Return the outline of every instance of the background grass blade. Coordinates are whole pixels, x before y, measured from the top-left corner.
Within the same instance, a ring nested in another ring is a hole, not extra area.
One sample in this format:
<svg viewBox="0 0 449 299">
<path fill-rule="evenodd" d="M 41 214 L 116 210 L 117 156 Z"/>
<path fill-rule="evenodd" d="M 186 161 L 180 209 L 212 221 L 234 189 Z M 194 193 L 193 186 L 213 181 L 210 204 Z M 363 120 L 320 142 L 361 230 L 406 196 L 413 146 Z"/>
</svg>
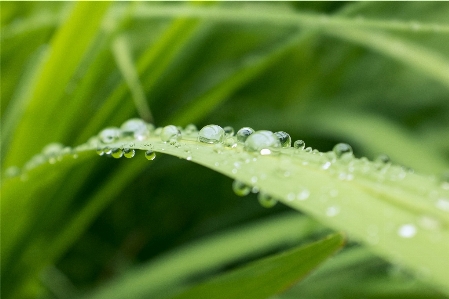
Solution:
<svg viewBox="0 0 449 299">
<path fill-rule="evenodd" d="M 290 250 L 286 252 L 265 258 L 236 270 L 222 275 L 192 288 L 173 298 L 228 298 L 229 295 L 235 298 L 266 298 L 283 291 L 306 275 L 337 250 L 343 246 L 343 235 L 335 234 L 315 243 Z"/>
</svg>

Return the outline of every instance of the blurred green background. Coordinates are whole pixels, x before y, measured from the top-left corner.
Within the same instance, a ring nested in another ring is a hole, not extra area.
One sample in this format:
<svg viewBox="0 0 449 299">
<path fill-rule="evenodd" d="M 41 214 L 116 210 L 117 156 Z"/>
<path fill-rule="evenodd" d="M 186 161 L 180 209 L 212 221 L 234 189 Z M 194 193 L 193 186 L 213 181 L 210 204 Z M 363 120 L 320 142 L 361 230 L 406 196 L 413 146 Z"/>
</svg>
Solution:
<svg viewBox="0 0 449 299">
<path fill-rule="evenodd" d="M 82 155 L 78 159 L 45 166 L 26 177 L 6 178 L 13 172 L 51 141 L 73 146 L 83 143 L 107 126 L 117 126 L 130 117 L 142 117 L 158 126 L 196 124 L 199 128 L 206 124 L 283 131 L 321 151 L 329 151 L 337 141 L 351 144 L 357 157 L 375 158 L 378 154 L 388 154 L 394 162 L 427 174 L 440 175 L 449 168 L 449 4 L 444 2 L 307 2 L 245 3 L 155 2 L 147 3 L 1 2 L 1 91 L 2 233 L 2 293 L 5 298 L 64 298 L 94 291 L 132 271 L 194 241 L 254 223 L 260 224 L 296 213 L 281 205 L 265 210 L 257 202 L 255 193 L 243 199 L 232 193 L 231 179 L 187 161 L 160 155 L 150 164 L 140 153 L 132 160 L 99 159 L 94 153 Z M 417 282 L 406 274 L 351 243 L 342 253 L 341 264 L 303 282 L 279 298 L 296 298 L 301 294 L 310 298 L 355 298 L 412 298 L 442 298 L 440 294 L 423 287 L 417 292 Z M 328 230 L 307 218 L 308 227 L 297 226 L 288 237 L 266 247 L 255 245 L 253 253 L 245 253 L 205 271 L 198 271 L 186 281 L 195 282 L 259 257 L 322 237 Z M 347 275 L 335 275 L 332 269 L 345 269 Z"/>
</svg>

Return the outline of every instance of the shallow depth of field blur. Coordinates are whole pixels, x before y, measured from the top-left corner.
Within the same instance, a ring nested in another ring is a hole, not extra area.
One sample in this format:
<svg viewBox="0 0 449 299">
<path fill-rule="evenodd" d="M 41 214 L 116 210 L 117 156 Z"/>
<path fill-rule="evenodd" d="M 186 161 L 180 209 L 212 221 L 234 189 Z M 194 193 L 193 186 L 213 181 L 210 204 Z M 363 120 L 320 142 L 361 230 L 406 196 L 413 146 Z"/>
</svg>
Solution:
<svg viewBox="0 0 449 299">
<path fill-rule="evenodd" d="M 105 127 L 115 126 L 132 117 L 140 117 L 158 126 L 195 124 L 199 127 L 210 124 L 288 132 L 294 140 L 303 139 L 306 145 L 327 152 L 339 141 L 351 144 L 357 157 L 375 158 L 382 153 L 388 155 L 392 161 L 425 174 L 448 176 L 449 158 L 449 3 L 443 2 L 253 2 L 187 2 L 87 3 L 65 2 L 1 2 L 1 155 L 2 185 L 12 166 L 21 167 L 47 144 L 55 141 L 72 147 L 85 142 Z M 230 178 L 185 160 L 159 154 L 154 161 L 148 162 L 141 151 L 132 159 L 109 159 L 92 154 L 79 159 L 46 166 L 42 176 L 24 183 L 17 191 L 15 200 L 2 196 L 2 244 L 12 244 L 13 252 L 5 257 L 2 249 L 2 294 L 5 298 L 74 298 L 100 290 L 129 273 L 189 244 L 256 223 L 262 223 L 290 213 L 305 216 L 280 204 L 271 209 L 260 207 L 254 193 L 242 198 L 233 193 Z M 350 239 L 340 254 L 353 250 L 339 265 L 348 264 L 343 273 L 321 270 L 275 298 L 413 298 L 447 298 L 434 288 L 422 284 L 405 270 L 376 257 Z M 319 239 L 332 231 L 315 223 L 315 231 L 306 237 L 276 244 L 272 248 L 243 255 L 212 270 L 195 273 L 186 281 L 195 283 L 271 254 Z M 150 294 L 139 294 L 144 298 L 155 298 Z"/>
</svg>

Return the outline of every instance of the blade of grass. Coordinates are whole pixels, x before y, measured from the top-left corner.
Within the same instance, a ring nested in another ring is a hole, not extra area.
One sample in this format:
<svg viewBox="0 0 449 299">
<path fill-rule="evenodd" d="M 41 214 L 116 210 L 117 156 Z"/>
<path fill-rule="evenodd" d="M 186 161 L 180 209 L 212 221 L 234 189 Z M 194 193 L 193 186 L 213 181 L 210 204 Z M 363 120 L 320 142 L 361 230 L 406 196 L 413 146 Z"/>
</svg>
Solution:
<svg viewBox="0 0 449 299">
<path fill-rule="evenodd" d="M 226 264 L 250 255 L 260 254 L 276 248 L 281 244 L 295 242 L 320 230 L 316 223 L 310 219 L 293 214 L 278 216 L 224 232 L 175 250 L 162 256 L 142 267 L 134 270 L 123 277 L 111 282 L 92 294 L 85 297 L 94 299 L 107 298 L 122 298 L 126 296 L 135 298 L 141 296 L 163 296 L 169 292 L 173 292 L 173 287 L 177 285 L 186 285 L 191 277 L 217 269 Z"/>
<path fill-rule="evenodd" d="M 105 13 L 110 3 L 106 2 L 98 3 L 81 2 L 76 4 L 68 19 L 58 31 L 51 42 L 49 58 L 46 62 L 40 75 L 31 99 L 24 113 L 22 120 L 16 129 L 10 148 L 15 150 L 9 150 L 5 159 L 5 165 L 14 165 L 21 164 L 26 160 L 25 156 L 28 151 L 27 145 L 32 144 L 39 149 L 46 143 L 52 140 L 50 128 L 58 121 L 54 113 L 58 106 L 64 104 L 63 94 L 67 84 L 86 50 L 97 33 L 97 29 L 100 25 L 102 18 L 101 16 Z M 41 108 L 46 106 L 46 110 Z M 36 111 L 41 111 L 41 113 L 36 113 Z"/>
<path fill-rule="evenodd" d="M 248 265 L 217 277 L 196 286 L 178 295 L 173 297 L 178 299 L 197 298 L 212 298 L 216 299 L 223 298 L 267 298 L 283 291 L 300 280 L 316 267 L 327 259 L 339 249 L 343 246 L 344 238 L 342 234 L 334 234 L 320 241 L 307 245 L 295 248 L 283 253 L 259 260 Z"/>
</svg>

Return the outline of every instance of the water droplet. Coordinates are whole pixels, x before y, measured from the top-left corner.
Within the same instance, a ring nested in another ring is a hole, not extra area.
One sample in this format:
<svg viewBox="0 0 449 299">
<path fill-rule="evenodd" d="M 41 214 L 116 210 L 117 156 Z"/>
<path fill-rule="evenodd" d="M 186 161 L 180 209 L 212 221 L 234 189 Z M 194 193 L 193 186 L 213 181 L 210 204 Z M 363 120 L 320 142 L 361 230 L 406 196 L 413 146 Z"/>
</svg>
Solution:
<svg viewBox="0 0 449 299">
<path fill-rule="evenodd" d="M 47 145 L 42 149 L 42 154 L 47 155 L 45 156 L 50 156 L 59 154 L 63 149 L 64 147 L 62 144 L 58 143 L 51 143 Z"/>
<path fill-rule="evenodd" d="M 208 125 L 203 127 L 200 131 L 198 135 L 198 141 L 205 143 L 213 144 L 214 143 L 222 143 L 225 135 L 225 131 L 220 126 L 211 124 L 213 125 Z"/>
<path fill-rule="evenodd" d="M 104 154 L 104 152 L 102 148 L 98 147 L 96 150 L 96 153 L 101 156 L 105 155 Z"/>
<path fill-rule="evenodd" d="M 400 226 L 397 232 L 400 237 L 407 238 L 411 238 L 415 236 L 417 232 L 415 225 L 411 224 L 405 224 L 401 226 Z"/>
<path fill-rule="evenodd" d="M 105 148 L 103 150 L 104 154 L 109 155 L 111 154 L 111 148 L 107 147 L 103 147 Z"/>
<path fill-rule="evenodd" d="M 305 152 L 310 153 L 313 151 L 312 147 L 307 147 L 306 149 L 305 147 Z"/>
<path fill-rule="evenodd" d="M 382 167 L 390 164 L 391 162 L 391 160 L 389 156 L 385 154 L 381 154 L 377 156 L 374 161 L 375 162 L 377 167 L 381 168 Z"/>
<path fill-rule="evenodd" d="M 352 148 L 349 144 L 343 143 L 339 143 L 334 146 L 333 151 L 337 157 L 337 158 L 341 158 L 344 155 L 348 155 L 352 156 L 353 150 L 352 152 Z"/>
<path fill-rule="evenodd" d="M 148 131 L 147 124 L 141 119 L 137 118 L 133 118 L 124 122 L 120 127 L 122 136 L 127 137 L 131 136 L 136 138 L 137 139 L 142 140 L 147 137 L 149 136 L 149 129 Z"/>
<path fill-rule="evenodd" d="M 156 153 L 154 152 L 155 151 L 149 150 L 145 152 L 145 158 L 148 160 L 154 160 L 156 156 Z"/>
<path fill-rule="evenodd" d="M 263 192 L 260 192 L 258 195 L 258 200 L 261 206 L 265 207 L 266 208 L 270 208 L 276 205 L 277 201 L 276 199 L 269 195 Z"/>
<path fill-rule="evenodd" d="M 234 135 L 234 131 L 233 127 L 229 126 L 225 126 L 223 129 L 225 134 L 225 137 L 232 137 Z"/>
<path fill-rule="evenodd" d="M 302 140 L 296 140 L 294 143 L 294 148 L 297 149 L 303 150 L 305 147 L 305 142 Z"/>
<path fill-rule="evenodd" d="M 280 142 L 278 138 L 275 134 L 270 131 L 257 131 L 249 136 L 246 140 L 245 143 L 245 149 L 248 151 L 255 151 L 259 152 L 263 149 L 267 149 L 267 148 L 272 150 L 276 148 L 280 148 L 281 146 Z"/>
<path fill-rule="evenodd" d="M 228 138 L 226 138 L 224 142 L 225 146 L 228 147 L 233 148 L 237 147 L 237 143 L 235 139 L 236 138 L 230 137 Z"/>
<path fill-rule="evenodd" d="M 279 139 L 281 146 L 281 147 L 285 148 L 287 147 L 291 147 L 291 138 L 289 134 L 283 131 L 279 131 L 279 132 L 274 133 Z"/>
<path fill-rule="evenodd" d="M 184 131 L 186 135 L 191 135 L 198 132 L 198 131 L 197 127 L 193 124 L 189 124 L 185 127 Z"/>
<path fill-rule="evenodd" d="M 164 142 L 173 141 L 171 140 L 177 141 L 181 140 L 181 136 L 182 137 L 180 130 L 175 126 L 173 125 L 169 125 L 167 126 L 166 126 L 161 130 L 160 135 L 161 140 Z"/>
<path fill-rule="evenodd" d="M 240 129 L 236 134 L 237 141 L 241 143 L 245 143 L 245 142 L 249 136 L 253 134 L 255 132 L 252 128 L 248 127 L 244 127 Z"/>
<path fill-rule="evenodd" d="M 118 139 L 120 135 L 120 130 L 117 128 L 113 127 L 109 127 L 104 129 L 97 135 L 102 143 L 107 143 L 105 144 L 111 143 Z"/>
<path fill-rule="evenodd" d="M 310 191 L 307 189 L 303 189 L 302 191 L 298 193 L 296 197 L 297 197 L 298 200 L 306 200 L 310 195 Z"/>
<path fill-rule="evenodd" d="M 133 158 L 135 155 L 135 150 L 133 149 L 128 148 L 124 148 L 123 153 L 126 158 Z"/>
<path fill-rule="evenodd" d="M 339 214 L 340 212 L 340 208 L 337 206 L 332 206 L 328 207 L 326 211 L 326 215 L 329 217 L 333 217 Z"/>
<path fill-rule="evenodd" d="M 236 180 L 234 180 L 234 181 L 232 184 L 232 188 L 235 194 L 239 196 L 245 196 L 249 194 L 251 190 L 251 187 L 240 181 Z"/>
<path fill-rule="evenodd" d="M 156 136 L 160 136 L 163 129 L 164 128 L 158 127 L 160 128 L 156 128 L 154 132 L 154 133 Z"/>
<path fill-rule="evenodd" d="M 122 157 L 123 155 L 123 153 L 122 149 L 118 148 L 113 148 L 111 151 L 111 156 L 117 159 Z"/>
</svg>

